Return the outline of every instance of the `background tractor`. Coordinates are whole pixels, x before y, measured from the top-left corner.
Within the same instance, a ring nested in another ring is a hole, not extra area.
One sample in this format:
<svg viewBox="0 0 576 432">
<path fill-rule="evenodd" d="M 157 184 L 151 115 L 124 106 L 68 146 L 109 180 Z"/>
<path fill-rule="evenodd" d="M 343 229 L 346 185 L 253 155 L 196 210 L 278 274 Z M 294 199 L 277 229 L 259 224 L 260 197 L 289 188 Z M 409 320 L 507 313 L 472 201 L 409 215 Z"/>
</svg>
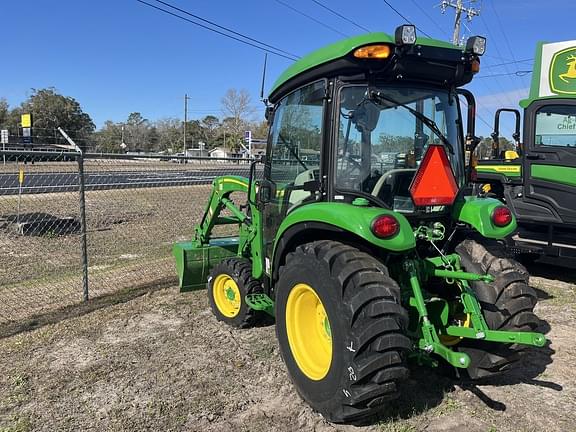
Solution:
<svg viewBox="0 0 576 432">
<path fill-rule="evenodd" d="M 207 208 L 191 242 L 176 243 L 174 251 L 182 292 L 207 287 L 211 308 L 218 319 L 234 327 L 247 327 L 270 315 L 275 318 L 279 348 L 291 379 L 302 398 L 332 422 L 364 422 L 400 394 L 402 381 L 409 376 L 408 359 L 434 366 L 445 363 L 470 379 L 490 377 L 512 367 L 527 347 L 545 345 L 545 337 L 535 331 L 540 322 L 533 312 L 537 300 L 524 267 L 505 256 L 500 240 L 514 232 L 517 223 L 510 210 L 498 200 L 471 196 L 466 173 L 463 125 L 459 98 L 466 98 L 468 107 L 468 137 L 474 137 L 474 97 L 460 88 L 471 80 L 480 67 L 479 56 L 484 53 L 485 40 L 477 36 L 469 39 L 464 49 L 436 40 L 416 37 L 414 26 L 400 26 L 392 36 L 380 32 L 351 38 L 318 50 L 294 63 L 276 81 L 269 97 L 267 113 L 270 129 L 265 160 L 252 163 L 249 178 L 226 176 L 215 179 Z M 238 235 L 216 238 L 212 234 L 215 225 L 237 224 Z M 263 161 L 263 177 L 257 175 Z"/>
<path fill-rule="evenodd" d="M 492 154 L 490 160 L 479 160 L 475 167 L 475 181 L 486 185 L 485 191 L 504 202 L 511 208 L 518 222 L 519 228 L 509 245 L 511 250 L 526 259 L 534 259 L 543 256 L 563 258 L 561 262 L 576 267 L 576 40 L 554 43 L 539 43 L 536 50 L 535 64 L 529 98 L 519 102 L 523 110 L 523 144 L 520 144 L 520 112 L 515 109 L 503 109 L 496 111 Z M 516 151 L 503 151 L 499 148 L 500 128 L 500 115 L 504 112 L 511 112 L 515 117 L 515 130 L 513 137 L 516 144 Z"/>
</svg>

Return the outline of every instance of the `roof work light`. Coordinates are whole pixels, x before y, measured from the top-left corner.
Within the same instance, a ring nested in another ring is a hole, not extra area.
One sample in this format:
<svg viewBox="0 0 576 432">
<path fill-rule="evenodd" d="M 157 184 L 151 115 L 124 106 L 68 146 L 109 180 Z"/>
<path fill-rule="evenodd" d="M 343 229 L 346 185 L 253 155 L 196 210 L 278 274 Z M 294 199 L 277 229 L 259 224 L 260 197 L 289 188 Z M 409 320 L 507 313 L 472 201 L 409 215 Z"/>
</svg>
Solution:
<svg viewBox="0 0 576 432">
<path fill-rule="evenodd" d="M 486 47 L 486 38 L 479 36 L 474 36 L 467 39 L 465 50 L 466 52 L 475 54 L 481 57 L 485 53 Z"/>
<path fill-rule="evenodd" d="M 414 25 L 402 25 L 397 27 L 395 31 L 395 41 L 397 45 L 411 45 L 415 44 L 416 40 L 416 29 Z"/>
</svg>

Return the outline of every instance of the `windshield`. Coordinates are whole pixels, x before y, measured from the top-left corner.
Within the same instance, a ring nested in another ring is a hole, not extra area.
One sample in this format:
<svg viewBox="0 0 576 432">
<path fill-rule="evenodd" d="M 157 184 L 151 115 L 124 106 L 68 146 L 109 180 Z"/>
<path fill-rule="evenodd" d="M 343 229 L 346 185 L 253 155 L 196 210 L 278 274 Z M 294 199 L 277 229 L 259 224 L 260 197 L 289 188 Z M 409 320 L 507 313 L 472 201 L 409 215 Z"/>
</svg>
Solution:
<svg viewBox="0 0 576 432">
<path fill-rule="evenodd" d="M 576 105 L 553 105 L 540 108 L 536 115 L 536 137 L 535 141 L 536 145 L 549 146 L 576 147 Z"/>
<path fill-rule="evenodd" d="M 336 188 L 342 191 L 359 191 L 376 197 L 396 211 L 412 212 L 414 208 L 408 188 L 429 144 L 444 144 L 459 186 L 464 180 L 462 148 L 459 123 L 460 117 L 456 97 L 449 94 L 448 90 L 393 86 L 374 89 L 369 96 L 367 86 L 351 86 L 342 88 L 340 95 L 340 109 L 336 169 Z"/>
</svg>

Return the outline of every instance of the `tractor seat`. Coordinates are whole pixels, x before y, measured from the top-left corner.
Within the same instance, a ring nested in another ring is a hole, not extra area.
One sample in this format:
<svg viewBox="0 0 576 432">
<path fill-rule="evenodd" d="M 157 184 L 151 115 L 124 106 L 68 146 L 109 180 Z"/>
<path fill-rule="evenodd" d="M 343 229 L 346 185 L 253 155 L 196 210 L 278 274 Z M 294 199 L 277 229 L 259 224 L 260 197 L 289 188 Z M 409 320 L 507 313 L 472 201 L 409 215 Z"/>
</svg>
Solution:
<svg viewBox="0 0 576 432">
<path fill-rule="evenodd" d="M 375 196 L 387 204 L 392 207 L 394 203 L 394 197 L 410 197 L 409 187 L 417 169 L 393 169 L 383 174 L 374 187 L 372 191 L 372 195 Z"/>
<path fill-rule="evenodd" d="M 312 168 L 304 171 L 298 174 L 293 183 L 293 188 L 301 187 L 302 186 L 309 181 L 319 178 L 319 168 Z M 311 192 L 298 189 L 294 189 L 290 191 L 289 202 L 291 207 L 302 202 L 304 200 L 312 195 Z"/>
</svg>

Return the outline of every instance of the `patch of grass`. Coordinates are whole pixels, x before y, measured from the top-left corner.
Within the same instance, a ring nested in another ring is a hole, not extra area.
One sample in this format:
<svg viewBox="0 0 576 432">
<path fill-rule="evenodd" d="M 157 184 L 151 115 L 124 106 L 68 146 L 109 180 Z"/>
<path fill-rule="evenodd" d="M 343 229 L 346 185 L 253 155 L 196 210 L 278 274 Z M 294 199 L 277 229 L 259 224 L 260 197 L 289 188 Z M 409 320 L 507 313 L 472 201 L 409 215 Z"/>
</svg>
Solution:
<svg viewBox="0 0 576 432">
<path fill-rule="evenodd" d="M 393 421 L 385 423 L 381 423 L 378 425 L 381 432 L 415 432 L 417 431 L 416 427 L 404 421 Z"/>
<path fill-rule="evenodd" d="M 29 417 L 25 416 L 15 415 L 10 420 L 10 424 L 6 426 L 0 426 L 0 432 L 27 432 L 32 430 L 32 425 Z"/>
<path fill-rule="evenodd" d="M 456 411 L 461 407 L 461 403 L 455 399 L 451 397 L 446 397 L 444 401 L 432 411 L 438 416 L 443 416 L 452 413 Z"/>
<path fill-rule="evenodd" d="M 29 378 L 26 374 L 18 374 L 11 377 L 7 391 L 0 394 L 0 411 L 8 410 L 12 410 L 17 407 L 28 401 L 30 397 L 31 389 Z"/>
</svg>

